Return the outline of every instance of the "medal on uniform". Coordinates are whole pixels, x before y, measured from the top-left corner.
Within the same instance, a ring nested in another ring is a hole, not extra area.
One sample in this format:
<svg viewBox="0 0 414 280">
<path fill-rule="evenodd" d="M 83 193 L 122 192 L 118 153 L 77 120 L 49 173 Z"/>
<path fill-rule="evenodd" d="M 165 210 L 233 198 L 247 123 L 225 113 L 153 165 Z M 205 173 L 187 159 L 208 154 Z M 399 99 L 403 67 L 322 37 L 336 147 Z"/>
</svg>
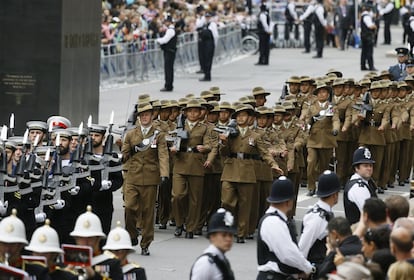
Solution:
<svg viewBox="0 0 414 280">
<path fill-rule="evenodd" d="M 143 139 L 142 144 L 145 146 L 149 145 L 150 141 L 147 137 L 146 139 Z"/>
<path fill-rule="evenodd" d="M 253 137 L 249 137 L 248 142 L 250 146 L 255 146 L 255 141 Z"/>
<path fill-rule="evenodd" d="M 151 148 L 153 149 L 157 148 L 157 139 L 156 141 L 155 137 L 151 143 Z"/>
</svg>

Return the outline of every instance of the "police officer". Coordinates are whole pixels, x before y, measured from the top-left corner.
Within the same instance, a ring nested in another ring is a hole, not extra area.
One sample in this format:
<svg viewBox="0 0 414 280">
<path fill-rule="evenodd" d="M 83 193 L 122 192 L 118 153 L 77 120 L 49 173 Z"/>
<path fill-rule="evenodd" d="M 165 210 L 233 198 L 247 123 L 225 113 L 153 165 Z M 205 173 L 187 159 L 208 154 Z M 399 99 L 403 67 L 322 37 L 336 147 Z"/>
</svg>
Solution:
<svg viewBox="0 0 414 280">
<path fill-rule="evenodd" d="M 305 8 L 305 12 L 299 17 L 299 21 L 303 22 L 304 34 L 304 45 L 305 49 L 302 53 L 310 53 L 311 46 L 310 42 L 310 38 L 312 27 L 312 22 L 313 14 L 315 7 L 315 0 L 309 0 L 311 1 L 306 1 Z"/>
<path fill-rule="evenodd" d="M 198 53 L 203 56 L 201 60 L 200 59 L 201 64 L 201 68 L 204 74 L 203 78 L 199 79 L 199 81 L 211 81 L 211 71 L 213 60 L 215 48 L 217 44 L 218 38 L 218 32 L 217 25 L 214 21 L 212 12 L 205 12 L 205 21 L 204 25 L 200 28 L 199 33 L 199 38 L 200 42 L 199 47 L 202 50 Z"/>
<path fill-rule="evenodd" d="M 327 25 L 326 16 L 326 12 L 323 5 L 323 1 L 321 0 L 317 0 L 317 4 L 315 5 L 314 16 L 315 38 L 316 44 L 316 48 L 317 54 L 312 58 L 322 58 L 323 54 L 324 41 L 325 29 Z"/>
<path fill-rule="evenodd" d="M 340 190 L 340 184 L 338 176 L 330 170 L 326 170 L 318 179 L 318 188 L 316 194 L 319 198 L 318 202 L 312 206 L 312 207 L 305 215 L 303 219 L 302 234 L 298 246 L 303 255 L 306 256 L 309 261 L 317 266 L 322 263 L 326 255 L 326 246 L 327 228 L 328 222 L 334 217 L 332 207 L 337 204 Z"/>
<path fill-rule="evenodd" d="M 260 12 L 258 16 L 258 21 L 257 25 L 259 38 L 259 61 L 254 65 L 269 65 L 270 41 L 271 30 L 270 25 L 270 18 L 269 13 L 267 9 L 266 4 L 262 3 L 260 6 Z"/>
<path fill-rule="evenodd" d="M 350 224 L 354 224 L 359 222 L 365 200 L 372 197 L 377 197 L 375 190 L 375 187 L 371 179 L 373 172 L 373 164 L 376 162 L 372 159 L 370 150 L 365 147 L 361 147 L 354 151 L 352 165 L 355 172 L 345 186 L 343 199 L 344 203 L 345 215 Z"/>
<path fill-rule="evenodd" d="M 389 67 L 388 71 L 392 76 L 392 80 L 396 81 L 401 80 L 405 71 L 406 67 L 405 63 L 408 58 L 409 49 L 402 47 L 399 48 L 396 48 L 395 50 L 397 54 L 398 63 L 394 65 Z"/>
<path fill-rule="evenodd" d="M 161 46 L 162 51 L 163 49 L 164 59 L 164 68 L 165 82 L 164 87 L 160 91 L 167 92 L 173 90 L 174 70 L 174 64 L 176 52 L 177 37 L 174 26 L 172 17 L 169 15 L 165 18 L 164 23 L 167 29 L 163 37 L 157 39 L 157 41 Z"/>
<path fill-rule="evenodd" d="M 139 265 L 135 263 L 130 263 L 127 258 L 129 254 L 134 252 L 129 233 L 121 227 L 121 224 L 118 220 L 116 228 L 112 229 L 108 235 L 106 242 L 102 249 L 110 252 L 114 254 L 119 260 L 122 266 L 123 278 L 124 279 L 147 280 L 146 276 L 145 269 Z"/>
<path fill-rule="evenodd" d="M 235 278 L 229 262 L 225 255 L 231 248 L 233 243 L 233 234 L 237 231 L 234 227 L 234 219 L 231 213 L 220 207 L 211 217 L 208 226 L 208 237 L 211 245 L 205 250 L 202 255 L 197 258 L 191 269 L 190 276 L 190 280 L 199 280 L 197 279 L 210 280 L 216 279 L 231 280 Z"/>
<path fill-rule="evenodd" d="M 91 247 L 93 253 L 92 266 L 84 268 L 89 279 L 108 279 L 119 280 L 123 279 L 123 276 L 120 262 L 115 255 L 107 251 L 103 252 L 101 251 L 100 244 L 101 239 L 105 237 L 99 217 L 92 212 L 92 207 L 88 206 L 86 212 L 80 215 L 77 219 L 73 231 L 69 234 L 74 237 L 77 245 Z"/>
<path fill-rule="evenodd" d="M 122 148 L 123 162 L 129 162 L 129 168 L 125 178 L 126 183 L 123 190 L 125 206 L 125 212 L 126 228 L 130 234 L 132 242 L 135 246 L 138 243 L 136 226 L 138 222 L 142 227 L 142 239 L 141 241 L 142 255 L 149 255 L 148 248 L 154 236 L 154 212 L 157 190 L 157 185 L 167 180 L 169 176 L 169 160 L 167 147 L 164 133 L 154 127 L 152 117 L 153 107 L 148 103 L 143 103 L 138 106 L 139 125 L 137 127 L 126 134 Z"/>
<path fill-rule="evenodd" d="M 273 182 L 271 193 L 267 200 L 271 204 L 259 223 L 257 247 L 258 271 L 257 280 L 276 279 L 287 279 L 301 273 L 302 276 L 308 276 L 316 271 L 315 267 L 307 260 L 300 251 L 295 242 L 296 238 L 290 230 L 287 221 L 287 216 L 292 209 L 294 196 L 295 197 L 293 184 L 287 177 L 283 176 Z"/>
<path fill-rule="evenodd" d="M 372 8 L 370 4 L 365 4 L 362 6 L 361 23 L 361 42 L 362 46 L 361 57 L 361 70 L 367 70 L 376 71 L 374 65 L 373 56 L 373 52 L 375 36 L 375 31 L 377 27 L 373 21 L 370 12 Z M 366 66 L 366 62 L 368 62 L 369 69 Z"/>
<path fill-rule="evenodd" d="M 384 45 L 390 45 L 391 43 L 391 35 L 390 28 L 393 16 L 394 6 L 393 2 L 389 0 L 384 0 L 383 2 L 383 6 L 379 6 L 378 10 L 380 17 L 381 15 L 384 21 Z"/>
</svg>

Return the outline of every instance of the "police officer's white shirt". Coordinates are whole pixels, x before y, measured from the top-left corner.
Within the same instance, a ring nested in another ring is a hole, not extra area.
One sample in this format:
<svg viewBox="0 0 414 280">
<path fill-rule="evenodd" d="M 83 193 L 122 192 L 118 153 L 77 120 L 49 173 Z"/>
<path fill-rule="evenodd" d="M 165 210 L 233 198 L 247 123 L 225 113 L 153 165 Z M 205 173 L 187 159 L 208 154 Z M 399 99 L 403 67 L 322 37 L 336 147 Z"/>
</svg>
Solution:
<svg viewBox="0 0 414 280">
<path fill-rule="evenodd" d="M 361 18 L 363 15 L 363 20 L 365 24 L 368 28 L 373 28 L 371 27 L 375 26 L 374 21 L 373 23 L 372 17 L 368 11 L 364 11 L 363 13 L 362 11 Z M 369 15 L 368 16 L 364 16 L 365 15 Z"/>
<path fill-rule="evenodd" d="M 306 19 L 313 13 L 315 9 L 315 5 L 311 4 L 306 8 L 306 9 L 304 13 L 299 17 L 299 20 L 302 21 Z"/>
<path fill-rule="evenodd" d="M 224 278 L 220 270 L 215 263 L 210 261 L 209 256 L 206 255 L 201 257 L 195 262 L 193 266 L 190 280 L 220 280 Z M 224 254 L 218 248 L 211 244 L 203 253 L 210 253 L 217 256 L 224 261 Z"/>
<path fill-rule="evenodd" d="M 212 33 L 214 40 L 215 46 L 217 46 L 219 36 L 218 29 L 216 22 L 212 21 L 210 21 L 210 23 L 208 27 L 208 28 Z"/>
<path fill-rule="evenodd" d="M 163 37 L 157 39 L 157 42 L 162 45 L 165 44 L 167 44 L 175 35 L 175 28 L 173 24 L 172 24 L 168 26 L 168 28 L 165 33 Z"/>
<path fill-rule="evenodd" d="M 203 17 L 197 17 L 196 22 L 196 28 L 202 28 L 206 23 L 206 21 L 205 16 L 201 16 Z"/>
<path fill-rule="evenodd" d="M 298 20 L 298 16 L 296 11 L 295 8 L 295 2 L 292 1 L 288 3 L 287 7 L 291 16 L 295 19 L 293 20 Z"/>
<path fill-rule="evenodd" d="M 365 203 L 365 200 L 371 197 L 369 190 L 366 185 L 360 185 L 357 181 L 356 183 L 352 185 L 348 192 L 348 198 L 350 201 L 355 203 L 362 214 L 362 210 Z M 364 183 L 368 185 L 368 181 L 361 177 L 359 174 L 356 173 L 351 176 L 350 180 L 359 179 L 361 179 Z"/>
<path fill-rule="evenodd" d="M 264 219 L 261 225 L 260 232 L 261 237 L 268 247 L 270 251 L 275 253 L 281 263 L 294 267 L 306 273 L 310 273 L 312 270 L 312 266 L 310 262 L 306 260 L 306 259 L 300 251 L 297 245 L 292 241 L 287 224 L 278 217 L 271 215 Z M 282 273 L 277 263 L 269 260 L 266 264 L 258 266 L 258 271 L 273 271 L 278 273 Z M 287 216 L 283 212 L 271 206 L 267 209 L 266 213 L 274 213 L 276 210 L 280 216 L 287 222 Z"/>
<path fill-rule="evenodd" d="M 321 217 L 319 212 L 315 212 L 311 211 L 304 216 L 303 221 L 303 231 L 300 239 L 298 245 L 300 250 L 305 257 L 307 257 L 311 248 L 317 239 L 322 240 L 327 236 L 327 227 L 328 223 L 325 218 Z M 328 212 L 332 212 L 332 209 L 329 204 L 328 204 L 320 199 L 313 207 L 317 207 L 318 206 Z"/>
<path fill-rule="evenodd" d="M 384 6 L 386 7 L 382 8 L 379 5 L 379 13 L 381 16 L 385 14 L 387 14 L 393 11 L 394 7 L 394 5 L 390 2 L 389 2 Z"/>
<path fill-rule="evenodd" d="M 410 27 L 413 32 L 414 30 L 414 18 L 412 15 L 410 18 Z"/>
<path fill-rule="evenodd" d="M 315 13 L 318 18 L 319 22 L 325 27 L 327 24 L 327 22 L 324 16 L 324 8 L 321 4 L 317 4 L 319 5 L 316 5 L 315 9 Z"/>
<path fill-rule="evenodd" d="M 260 21 L 263 27 L 265 32 L 269 33 L 271 32 L 270 27 L 270 26 L 267 22 L 267 12 L 261 12 L 259 18 Z"/>
</svg>

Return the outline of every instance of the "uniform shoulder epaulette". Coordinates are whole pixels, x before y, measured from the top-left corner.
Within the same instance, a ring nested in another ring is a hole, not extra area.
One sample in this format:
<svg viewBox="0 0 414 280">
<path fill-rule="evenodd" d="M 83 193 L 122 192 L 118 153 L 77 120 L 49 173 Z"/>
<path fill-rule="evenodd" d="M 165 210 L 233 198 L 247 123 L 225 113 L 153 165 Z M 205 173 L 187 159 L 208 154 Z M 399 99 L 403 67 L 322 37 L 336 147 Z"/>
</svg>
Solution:
<svg viewBox="0 0 414 280">
<path fill-rule="evenodd" d="M 95 257 L 93 257 L 92 261 L 92 265 L 96 265 L 101 263 L 110 259 L 116 259 L 117 257 L 112 253 L 108 251 L 104 251 L 102 254 Z"/>
<path fill-rule="evenodd" d="M 124 274 L 127 273 L 132 270 L 138 268 L 142 268 L 139 264 L 133 263 L 129 263 L 127 264 L 123 266 L 122 265 L 122 270 Z"/>
<path fill-rule="evenodd" d="M 55 270 L 57 270 L 72 274 L 73 275 L 78 275 L 76 272 L 65 267 L 61 267 L 57 266 L 56 268 L 55 266 Z"/>
</svg>

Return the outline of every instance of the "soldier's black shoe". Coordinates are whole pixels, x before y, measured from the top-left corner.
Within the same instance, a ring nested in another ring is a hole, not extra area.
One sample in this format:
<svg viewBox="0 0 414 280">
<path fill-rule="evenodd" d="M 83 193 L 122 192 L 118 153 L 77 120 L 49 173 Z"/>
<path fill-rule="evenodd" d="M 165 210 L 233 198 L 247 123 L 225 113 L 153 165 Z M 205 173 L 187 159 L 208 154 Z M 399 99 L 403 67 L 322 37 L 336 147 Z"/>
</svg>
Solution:
<svg viewBox="0 0 414 280">
<path fill-rule="evenodd" d="M 196 230 L 195 232 L 194 230 L 194 235 L 199 236 L 203 235 L 202 234 L 202 230 Z"/>
<path fill-rule="evenodd" d="M 322 56 L 316 55 L 315 56 L 311 57 L 315 59 L 322 58 Z"/>
<path fill-rule="evenodd" d="M 378 188 L 377 191 L 378 194 L 384 194 L 385 193 L 384 189 L 380 188 Z"/>
<path fill-rule="evenodd" d="M 237 237 L 236 242 L 241 244 L 245 243 L 245 238 L 243 237 Z"/>
<path fill-rule="evenodd" d="M 194 235 L 193 232 L 187 232 L 186 231 L 185 238 L 189 239 L 193 239 Z"/>
<path fill-rule="evenodd" d="M 394 185 L 392 184 L 388 184 L 387 187 L 390 188 L 394 188 Z"/>
<path fill-rule="evenodd" d="M 255 239 L 254 238 L 254 235 L 253 234 L 249 234 L 246 238 L 246 239 L 251 240 Z"/>
<path fill-rule="evenodd" d="M 176 226 L 176 224 L 174 220 L 173 220 L 171 221 L 170 221 L 169 225 L 172 226 Z"/>
<path fill-rule="evenodd" d="M 196 74 L 204 74 L 204 71 L 203 70 L 200 70 L 196 71 Z"/>
<path fill-rule="evenodd" d="M 199 79 L 199 81 L 211 81 L 211 78 L 204 78 L 206 77 Z"/>
<path fill-rule="evenodd" d="M 138 238 L 132 238 L 131 240 L 132 246 L 134 246 L 138 245 Z"/>
<path fill-rule="evenodd" d="M 407 179 L 405 180 L 404 181 L 405 184 L 409 184 L 411 182 Z"/>
<path fill-rule="evenodd" d="M 150 255 L 149 249 L 147 248 L 142 248 L 141 255 L 148 256 Z"/>
<path fill-rule="evenodd" d="M 306 195 L 306 196 L 310 196 L 311 197 L 315 195 L 315 190 L 309 190 L 307 194 Z"/>
<path fill-rule="evenodd" d="M 405 187 L 405 183 L 403 182 L 399 182 L 398 185 L 403 187 L 404 185 Z"/>
<path fill-rule="evenodd" d="M 165 224 L 160 224 L 159 227 L 159 229 L 167 229 L 167 225 Z"/>
<path fill-rule="evenodd" d="M 300 186 L 302 188 L 307 188 L 307 184 L 305 183 L 301 183 Z"/>
<path fill-rule="evenodd" d="M 177 237 L 181 236 L 183 231 L 183 226 L 177 226 L 175 230 L 174 235 Z"/>
</svg>

